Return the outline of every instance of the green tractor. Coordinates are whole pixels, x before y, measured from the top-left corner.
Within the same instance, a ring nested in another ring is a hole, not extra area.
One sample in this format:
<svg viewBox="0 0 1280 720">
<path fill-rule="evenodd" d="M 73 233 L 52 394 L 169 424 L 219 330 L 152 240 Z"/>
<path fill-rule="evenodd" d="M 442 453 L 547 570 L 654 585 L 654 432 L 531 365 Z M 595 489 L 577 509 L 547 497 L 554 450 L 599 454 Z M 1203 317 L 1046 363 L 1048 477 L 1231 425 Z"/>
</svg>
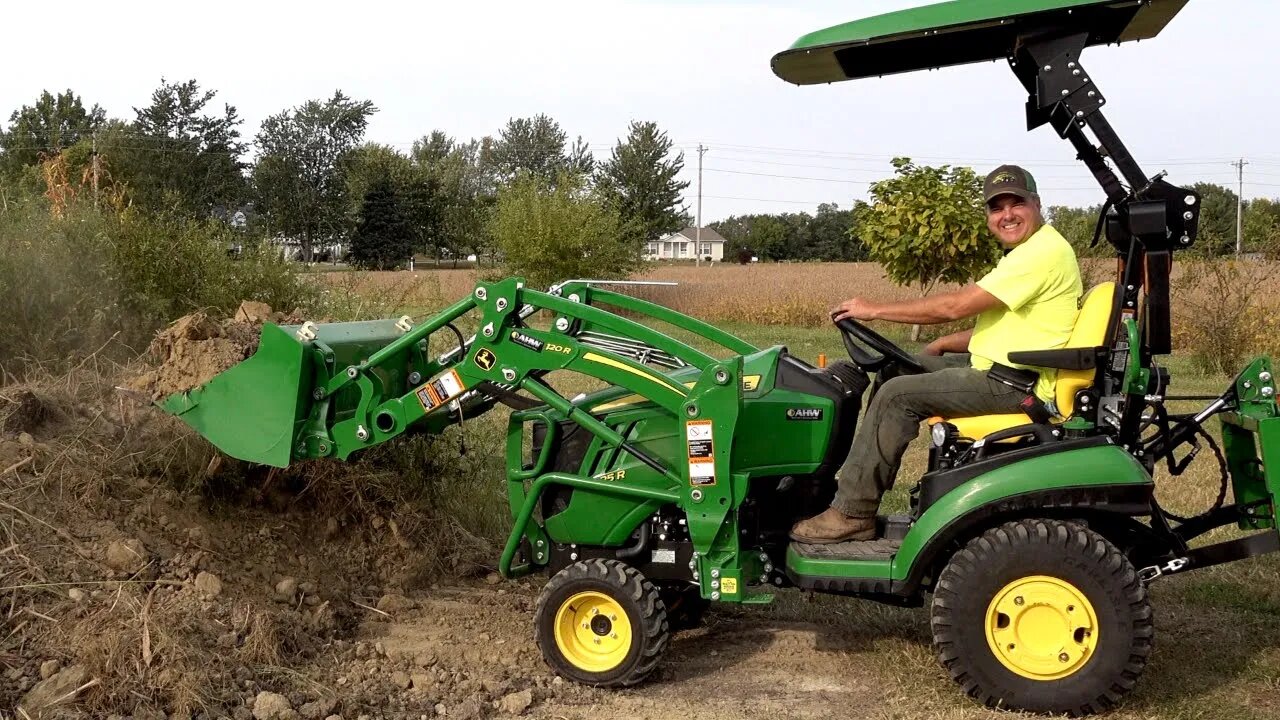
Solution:
<svg viewBox="0 0 1280 720">
<path fill-rule="evenodd" d="M 199 388 L 161 402 L 232 457 L 277 466 L 311 458 L 342 458 L 408 433 L 435 433 L 502 404 L 510 407 L 506 480 L 514 526 L 499 562 L 504 577 L 548 573 L 535 613 L 536 640 L 553 671 L 576 682 L 614 688 L 640 683 L 658 666 L 673 630 L 690 625 L 710 602 L 761 604 L 786 587 L 916 607 L 928 601 L 938 659 L 966 693 L 989 706 L 1081 715 L 1113 708 L 1135 686 L 1152 652 L 1154 630 L 1147 586 L 1160 577 L 1279 550 L 1275 513 L 1280 487 L 1280 428 L 1271 361 L 1258 358 L 1198 413 L 1181 415 L 1167 411 L 1169 376 L 1153 360 L 1171 352 L 1169 282 L 1172 254 L 1193 244 L 1201 205 L 1197 194 L 1144 174 L 1102 115 L 1103 97 L 1079 58 L 1087 46 L 1154 37 L 1186 0 L 963 0 L 884 15 L 812 33 L 772 59 L 775 74 L 797 84 L 813 84 L 1005 58 L 1028 91 L 1029 127 L 1049 125 L 1072 144 L 1108 196 L 1097 232 L 1117 251 L 1119 274 L 1088 294 L 1068 347 L 1012 354 L 1017 364 L 1058 369 L 1057 406 L 1065 417 L 1042 423 L 1022 414 L 933 420 L 928 469 L 911 490 L 910 513 L 880 517 L 878 540 L 818 546 L 789 542 L 789 527 L 828 505 L 855 428 L 862 390 L 838 367 L 818 369 L 780 347 L 758 348 L 706 323 L 619 291 L 616 284 L 573 279 L 541 292 L 514 278 L 486 284 L 429 320 L 265 327 L 257 354 Z M 1193 519 L 1177 519 L 1161 508 L 1152 476 L 1159 463 L 1178 473 L 1203 442 L 1218 448 L 1203 427 L 1212 416 L 1221 419 L 1225 502 Z M 910 368 L 912 357 L 861 323 L 845 321 L 838 328 L 853 362 L 871 373 L 891 362 Z M 567 370 L 602 380 L 607 389 L 568 399 L 543 376 Z M 1250 532 L 1239 539 L 1191 547 L 1204 533 L 1229 524 Z M 466 314 L 479 330 L 467 340 L 454 323 Z"/>
</svg>

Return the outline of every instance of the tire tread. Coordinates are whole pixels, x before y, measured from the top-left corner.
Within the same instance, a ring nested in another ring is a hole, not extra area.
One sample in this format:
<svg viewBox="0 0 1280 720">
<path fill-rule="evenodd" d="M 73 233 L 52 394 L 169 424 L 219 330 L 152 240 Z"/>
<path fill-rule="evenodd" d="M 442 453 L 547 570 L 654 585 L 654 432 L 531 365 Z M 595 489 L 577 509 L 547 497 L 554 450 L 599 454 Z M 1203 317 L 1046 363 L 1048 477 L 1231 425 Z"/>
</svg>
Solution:
<svg viewBox="0 0 1280 720">
<path fill-rule="evenodd" d="M 989 530 L 968 543 L 951 558 L 936 583 L 931 615 L 935 652 L 940 663 L 967 694 L 988 707 L 1014 708 L 992 689 L 982 686 L 957 646 L 956 613 L 958 596 L 981 571 L 985 561 L 1021 545 L 1049 545 L 1078 557 L 1090 559 L 1118 587 L 1128 605 L 1132 623 L 1129 656 L 1118 676 L 1113 678 L 1092 698 L 1064 707 L 1054 707 L 1049 711 L 1078 717 L 1107 711 L 1116 707 L 1133 690 L 1152 653 L 1154 633 L 1153 615 L 1145 586 L 1124 554 L 1099 533 L 1074 523 L 1047 519 L 1024 519 L 1006 523 Z"/>
<path fill-rule="evenodd" d="M 535 641 L 544 657 L 556 672 L 576 681 L 596 687 L 630 687 L 643 681 L 653 672 L 669 642 L 670 634 L 665 606 L 660 597 L 658 589 L 634 568 L 621 561 L 596 558 L 578 562 L 568 566 L 553 576 L 543 588 L 536 602 Z M 571 669 L 560 666 L 558 649 L 545 646 L 538 626 L 543 622 L 554 622 L 556 609 L 548 609 L 552 596 L 567 585 L 583 581 L 603 583 L 619 597 L 631 600 L 639 609 L 639 627 L 633 627 L 632 632 L 641 635 L 641 656 L 619 676 L 594 679 L 574 677 Z"/>
</svg>

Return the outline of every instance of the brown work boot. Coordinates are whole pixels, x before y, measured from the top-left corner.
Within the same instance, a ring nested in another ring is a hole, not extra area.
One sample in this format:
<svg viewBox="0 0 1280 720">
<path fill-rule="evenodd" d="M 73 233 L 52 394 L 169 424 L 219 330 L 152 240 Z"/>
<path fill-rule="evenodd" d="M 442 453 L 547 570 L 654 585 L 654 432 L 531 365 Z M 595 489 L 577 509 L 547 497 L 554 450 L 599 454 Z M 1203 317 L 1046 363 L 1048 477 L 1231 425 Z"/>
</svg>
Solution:
<svg viewBox="0 0 1280 720">
<path fill-rule="evenodd" d="M 875 539 L 876 529 L 876 518 L 851 517 L 834 508 L 829 508 L 821 514 L 798 523 L 790 530 L 790 537 L 797 542 L 815 544 L 830 544 L 853 540 L 866 541 Z"/>
</svg>

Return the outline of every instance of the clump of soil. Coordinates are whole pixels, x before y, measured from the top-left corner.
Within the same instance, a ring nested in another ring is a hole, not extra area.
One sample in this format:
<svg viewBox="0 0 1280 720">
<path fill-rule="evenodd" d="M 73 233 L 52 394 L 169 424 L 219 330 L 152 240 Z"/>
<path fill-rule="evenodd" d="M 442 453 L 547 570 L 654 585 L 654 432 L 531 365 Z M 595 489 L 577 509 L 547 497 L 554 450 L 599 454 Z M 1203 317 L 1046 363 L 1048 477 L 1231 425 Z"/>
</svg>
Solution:
<svg viewBox="0 0 1280 720">
<path fill-rule="evenodd" d="M 11 396 L 0 395 L 0 415 L 4 418 L 0 427 L 6 432 L 18 433 L 35 431 L 52 417 L 52 411 L 42 399 L 30 389 L 24 388 L 18 390 Z"/>
<path fill-rule="evenodd" d="M 180 318 L 158 334 L 147 350 L 157 366 L 128 383 L 128 388 L 147 394 L 152 400 L 160 400 L 172 394 L 186 392 L 205 384 L 216 375 L 246 359 L 257 350 L 262 323 L 291 324 L 299 322 L 297 311 L 288 314 L 275 312 L 265 303 L 244 301 L 232 319 L 217 321 L 200 311 Z"/>
</svg>

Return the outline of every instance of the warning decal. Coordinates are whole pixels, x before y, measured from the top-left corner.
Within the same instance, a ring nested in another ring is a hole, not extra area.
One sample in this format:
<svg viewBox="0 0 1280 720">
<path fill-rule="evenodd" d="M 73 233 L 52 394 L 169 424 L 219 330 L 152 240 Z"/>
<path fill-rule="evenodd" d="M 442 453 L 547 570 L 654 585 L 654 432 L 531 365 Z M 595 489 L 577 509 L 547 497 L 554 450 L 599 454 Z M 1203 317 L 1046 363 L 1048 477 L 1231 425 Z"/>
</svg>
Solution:
<svg viewBox="0 0 1280 720">
<path fill-rule="evenodd" d="M 466 388 L 456 370 L 451 369 L 419 388 L 415 393 L 425 412 L 447 402 L 463 392 Z"/>
<path fill-rule="evenodd" d="M 715 472 L 712 421 L 708 420 L 692 420 L 686 422 L 686 430 L 688 450 L 690 484 L 695 485 L 714 485 L 716 481 Z"/>
<path fill-rule="evenodd" d="M 721 587 L 723 594 L 737 594 L 738 590 L 738 582 L 736 578 L 728 577 L 722 578 Z"/>
</svg>

